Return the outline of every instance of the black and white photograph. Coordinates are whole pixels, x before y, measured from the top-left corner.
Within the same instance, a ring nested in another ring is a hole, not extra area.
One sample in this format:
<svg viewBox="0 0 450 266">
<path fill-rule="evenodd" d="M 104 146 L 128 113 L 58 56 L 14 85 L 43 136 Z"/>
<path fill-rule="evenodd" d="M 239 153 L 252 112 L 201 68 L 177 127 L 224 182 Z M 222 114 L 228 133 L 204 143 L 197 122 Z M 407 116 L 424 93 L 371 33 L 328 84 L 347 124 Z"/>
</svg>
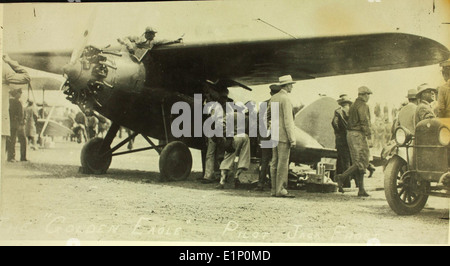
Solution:
<svg viewBox="0 0 450 266">
<path fill-rule="evenodd" d="M 0 212 L 0 245 L 46 245 L 69 246 L 111 245 L 188 246 L 260 246 L 347 245 L 366 246 L 419 245 L 448 246 L 450 239 L 449 215 L 450 195 L 450 0 L 225 0 L 217 1 L 0 3 L 2 66 Z M 220 254 L 181 253 L 178 260 L 269 260 L 270 253 L 233 252 Z"/>
</svg>

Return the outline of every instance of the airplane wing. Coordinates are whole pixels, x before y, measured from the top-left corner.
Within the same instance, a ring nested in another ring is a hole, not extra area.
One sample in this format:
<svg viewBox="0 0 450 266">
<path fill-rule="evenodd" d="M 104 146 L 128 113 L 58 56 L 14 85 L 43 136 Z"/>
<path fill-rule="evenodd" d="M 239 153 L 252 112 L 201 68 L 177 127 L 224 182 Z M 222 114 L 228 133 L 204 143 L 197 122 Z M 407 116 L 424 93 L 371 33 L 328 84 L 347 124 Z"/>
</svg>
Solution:
<svg viewBox="0 0 450 266">
<path fill-rule="evenodd" d="M 32 75 L 31 80 L 31 85 L 33 89 L 38 90 L 59 90 L 63 82 L 60 80 L 47 77 L 33 77 Z"/>
<path fill-rule="evenodd" d="M 46 120 L 47 119 L 38 119 L 37 123 L 36 124 L 36 129 L 39 134 L 41 134 L 45 136 L 54 136 L 52 137 L 61 136 L 67 136 L 73 134 L 73 131 L 65 126 L 55 121 L 51 120 L 49 120 L 44 132 L 40 132 L 43 130 Z"/>
<path fill-rule="evenodd" d="M 301 80 L 340 75 L 432 65 L 447 60 L 450 54 L 449 50 L 441 44 L 433 40 L 419 36 L 401 33 L 378 33 L 380 34 L 357 35 L 295 39 L 287 39 L 235 42 L 210 44 L 174 45 L 159 47 L 152 52 L 153 59 L 162 67 L 167 83 L 185 76 L 203 80 L 230 79 L 246 85 L 257 85 L 277 82 L 279 76 L 289 74 L 296 80 Z"/>
<path fill-rule="evenodd" d="M 296 80 L 312 79 L 322 77 L 425 66 L 439 63 L 448 59 L 450 55 L 449 49 L 435 41 L 424 37 L 402 33 L 376 33 L 378 34 L 355 35 L 285 39 L 246 41 L 234 41 L 218 43 L 184 44 L 171 45 L 154 48 L 151 52 L 154 62 L 161 68 L 163 83 L 180 87 L 191 80 L 198 81 L 204 81 L 231 80 L 238 83 L 248 85 L 255 85 L 266 84 L 277 81 L 279 76 L 289 74 Z M 53 73 L 62 74 L 62 68 L 70 59 L 72 51 L 65 51 L 29 53 L 10 53 L 9 55 L 23 65 L 32 68 Z"/>
<path fill-rule="evenodd" d="M 13 52 L 8 54 L 11 58 L 17 61 L 22 65 L 33 69 L 47 72 L 62 75 L 63 73 L 63 66 L 68 63 L 71 57 L 72 50 L 68 50 L 64 51 L 56 51 L 50 52 L 46 51 L 38 52 Z"/>
</svg>

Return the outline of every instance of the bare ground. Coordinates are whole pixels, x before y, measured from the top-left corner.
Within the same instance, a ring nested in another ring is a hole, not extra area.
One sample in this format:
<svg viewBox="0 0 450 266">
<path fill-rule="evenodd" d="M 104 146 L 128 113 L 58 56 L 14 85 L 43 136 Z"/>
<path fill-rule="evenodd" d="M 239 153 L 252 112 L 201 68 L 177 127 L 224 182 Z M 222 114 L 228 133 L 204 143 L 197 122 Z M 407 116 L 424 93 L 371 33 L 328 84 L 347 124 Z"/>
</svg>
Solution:
<svg viewBox="0 0 450 266">
<path fill-rule="evenodd" d="M 270 197 L 270 191 L 257 192 L 247 188 L 216 190 L 213 184 L 201 184 L 196 179 L 201 176 L 201 163 L 198 151 L 193 152 L 194 168 L 188 180 L 181 182 L 159 182 L 158 158 L 154 150 L 116 157 L 106 175 L 97 176 L 78 173 L 81 144 L 66 142 L 57 142 L 55 148 L 29 151 L 29 162 L 7 163 L 2 166 L 2 211 L 0 217 L 0 244 L 21 244 L 26 243 L 39 244 L 43 241 L 58 241 L 50 243 L 63 244 L 70 242 L 116 244 L 120 241 L 136 244 L 161 244 L 153 241 L 161 241 L 165 244 L 211 244 L 222 245 L 227 242 L 242 244 L 250 243 L 259 245 L 285 243 L 291 245 L 311 243 L 388 244 L 433 244 L 447 245 L 449 241 L 449 199 L 430 198 L 425 209 L 419 214 L 412 216 L 397 216 L 389 207 L 384 196 L 382 171 L 379 167 L 372 178 L 366 181 L 370 198 L 359 198 L 355 189 L 347 189 L 345 193 L 309 193 L 303 190 L 290 190 L 297 198 L 291 199 Z M 137 145 L 142 142 L 138 138 Z"/>
</svg>

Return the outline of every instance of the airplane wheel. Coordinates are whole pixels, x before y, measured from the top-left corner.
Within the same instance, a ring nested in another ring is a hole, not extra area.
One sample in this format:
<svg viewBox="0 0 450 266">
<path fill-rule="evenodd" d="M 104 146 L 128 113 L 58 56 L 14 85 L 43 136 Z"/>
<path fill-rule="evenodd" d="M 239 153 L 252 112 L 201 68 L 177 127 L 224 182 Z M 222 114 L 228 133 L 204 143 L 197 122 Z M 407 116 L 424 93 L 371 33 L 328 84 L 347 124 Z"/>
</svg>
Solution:
<svg viewBox="0 0 450 266">
<path fill-rule="evenodd" d="M 81 153 L 81 164 L 85 173 L 100 174 L 105 174 L 110 165 L 112 159 L 112 155 L 110 154 L 104 156 L 100 156 L 99 151 L 102 145 L 103 139 L 98 137 L 90 140 L 83 146 Z"/>
<path fill-rule="evenodd" d="M 160 155 L 159 164 L 161 179 L 163 181 L 179 181 L 186 180 L 190 174 L 192 167 L 192 156 L 190 151 L 186 144 L 177 140 L 166 145 L 162 151 Z"/>
</svg>

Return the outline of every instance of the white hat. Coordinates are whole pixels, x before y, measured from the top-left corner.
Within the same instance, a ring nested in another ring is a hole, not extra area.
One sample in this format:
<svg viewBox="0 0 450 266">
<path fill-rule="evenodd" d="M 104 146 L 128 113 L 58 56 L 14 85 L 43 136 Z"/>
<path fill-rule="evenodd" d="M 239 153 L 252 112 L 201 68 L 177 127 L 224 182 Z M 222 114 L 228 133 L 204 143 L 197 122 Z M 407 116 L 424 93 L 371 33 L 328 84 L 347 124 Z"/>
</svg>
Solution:
<svg viewBox="0 0 450 266">
<path fill-rule="evenodd" d="M 280 77 L 279 78 L 279 83 L 277 85 L 281 86 L 284 85 L 297 83 L 292 79 L 291 75 L 285 75 Z"/>
</svg>

